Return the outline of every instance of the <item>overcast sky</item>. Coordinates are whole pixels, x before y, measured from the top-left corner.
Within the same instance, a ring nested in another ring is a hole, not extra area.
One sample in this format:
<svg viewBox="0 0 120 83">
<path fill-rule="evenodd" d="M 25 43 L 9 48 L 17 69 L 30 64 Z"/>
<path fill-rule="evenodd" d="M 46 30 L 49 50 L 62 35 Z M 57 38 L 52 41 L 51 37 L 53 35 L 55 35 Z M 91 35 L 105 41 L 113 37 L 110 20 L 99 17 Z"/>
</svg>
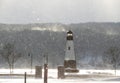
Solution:
<svg viewBox="0 0 120 83">
<path fill-rule="evenodd" d="M 0 0 L 0 23 L 49 23 L 47 22 L 52 23 L 72 23 L 89 22 L 120 22 L 120 0 Z"/>
</svg>

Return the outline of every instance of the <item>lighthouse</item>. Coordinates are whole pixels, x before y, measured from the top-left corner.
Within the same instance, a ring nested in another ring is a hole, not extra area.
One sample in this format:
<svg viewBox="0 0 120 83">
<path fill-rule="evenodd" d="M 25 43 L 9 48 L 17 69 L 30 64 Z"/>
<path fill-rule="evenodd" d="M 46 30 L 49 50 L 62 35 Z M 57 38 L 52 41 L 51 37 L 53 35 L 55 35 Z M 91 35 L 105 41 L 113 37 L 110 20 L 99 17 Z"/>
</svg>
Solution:
<svg viewBox="0 0 120 83">
<path fill-rule="evenodd" d="M 71 72 L 69 73 L 75 72 L 79 72 L 79 70 L 77 70 L 76 62 L 76 58 L 74 48 L 73 35 L 72 31 L 70 29 L 67 33 L 66 40 L 66 46 L 65 55 L 64 64 L 65 72 Z"/>
</svg>

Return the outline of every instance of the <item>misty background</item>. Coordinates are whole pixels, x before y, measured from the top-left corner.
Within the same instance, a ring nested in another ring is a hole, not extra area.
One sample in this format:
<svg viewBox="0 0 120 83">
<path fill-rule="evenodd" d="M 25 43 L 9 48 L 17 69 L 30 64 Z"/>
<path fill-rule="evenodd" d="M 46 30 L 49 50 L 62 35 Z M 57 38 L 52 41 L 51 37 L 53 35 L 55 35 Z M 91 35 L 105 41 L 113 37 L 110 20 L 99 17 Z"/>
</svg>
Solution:
<svg viewBox="0 0 120 83">
<path fill-rule="evenodd" d="M 15 64 L 15 68 L 30 68 L 31 61 L 31 57 L 29 55 L 30 53 L 33 57 L 33 67 L 37 65 L 43 65 L 44 60 L 43 57 L 44 55 L 48 55 L 48 60 L 49 68 L 57 68 L 58 65 L 63 65 L 64 61 L 65 52 L 66 42 L 66 33 L 69 29 L 73 31 L 74 41 L 75 48 L 75 52 L 77 63 L 78 68 L 90 68 L 88 69 L 95 68 L 101 68 L 99 69 L 106 68 L 113 68 L 113 64 L 109 63 L 110 58 L 109 57 L 107 58 L 105 57 L 106 53 L 111 47 L 115 47 L 119 49 L 120 49 L 120 23 L 86 23 L 70 24 L 64 25 L 66 24 L 45 23 L 45 24 L 40 23 L 42 24 L 23 24 L 25 25 L 19 24 L 0 24 L 0 47 L 2 48 L 6 43 L 10 43 L 15 45 L 15 50 L 20 53 L 21 53 L 22 57 L 19 58 Z M 6 68 L 9 66 L 8 65 L 2 56 L 0 56 L 0 67 L 2 68 Z M 118 55 L 117 53 L 117 58 L 119 59 L 120 57 L 119 53 Z M 117 68 L 119 68 L 119 64 L 117 66 Z M 119 63 L 119 61 L 118 59 L 118 63 Z"/>
</svg>

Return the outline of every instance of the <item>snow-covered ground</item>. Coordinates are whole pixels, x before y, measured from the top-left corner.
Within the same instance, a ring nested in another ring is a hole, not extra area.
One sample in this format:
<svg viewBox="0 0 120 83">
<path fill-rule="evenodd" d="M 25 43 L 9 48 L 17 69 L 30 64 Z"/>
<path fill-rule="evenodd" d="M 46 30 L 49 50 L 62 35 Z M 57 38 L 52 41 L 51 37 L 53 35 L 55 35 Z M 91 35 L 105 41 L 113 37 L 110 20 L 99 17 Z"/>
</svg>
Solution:
<svg viewBox="0 0 120 83">
<path fill-rule="evenodd" d="M 80 72 L 76 74 L 68 74 L 71 76 L 64 79 L 57 79 L 57 69 L 49 69 L 48 72 L 48 83 L 119 83 L 120 81 L 120 70 L 117 70 L 117 74 L 115 77 L 114 72 L 114 70 L 80 70 Z M 0 83 L 24 83 L 24 76 L 6 76 L 2 75 L 4 76 L 0 76 Z M 35 74 L 35 70 L 33 68 L 32 73 L 31 72 L 31 70 L 29 69 L 15 69 L 14 72 L 14 74 L 25 74 L 23 73 L 27 72 L 27 74 L 32 74 L 34 75 Z M 27 77 L 27 83 L 44 83 L 43 81 L 43 77 L 42 79 L 36 79 L 33 77 Z M 9 69 L 0 69 L 0 74 L 7 74 L 9 73 Z M 66 72 L 65 75 L 68 75 Z"/>
</svg>

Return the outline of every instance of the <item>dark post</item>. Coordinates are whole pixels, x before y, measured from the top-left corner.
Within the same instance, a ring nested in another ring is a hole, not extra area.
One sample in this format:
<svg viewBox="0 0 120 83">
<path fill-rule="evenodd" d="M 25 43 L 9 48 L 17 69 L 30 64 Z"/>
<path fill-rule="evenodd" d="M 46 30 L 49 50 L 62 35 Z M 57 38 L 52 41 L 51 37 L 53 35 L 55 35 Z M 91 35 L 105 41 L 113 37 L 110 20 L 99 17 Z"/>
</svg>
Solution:
<svg viewBox="0 0 120 83">
<path fill-rule="evenodd" d="M 47 79 L 48 76 L 48 56 L 44 56 L 44 62 L 45 60 L 44 65 L 44 83 L 48 83 L 47 82 L 48 77 Z"/>
<path fill-rule="evenodd" d="M 27 73 L 25 71 L 24 78 L 24 83 L 26 83 L 26 79 Z"/>
<path fill-rule="evenodd" d="M 31 55 L 31 74 L 32 72 L 32 66 L 33 60 L 32 53 Z"/>
<path fill-rule="evenodd" d="M 29 58 L 30 56 L 30 62 L 31 72 L 32 74 L 32 70 L 33 58 L 31 53 L 28 53 Z"/>
</svg>

